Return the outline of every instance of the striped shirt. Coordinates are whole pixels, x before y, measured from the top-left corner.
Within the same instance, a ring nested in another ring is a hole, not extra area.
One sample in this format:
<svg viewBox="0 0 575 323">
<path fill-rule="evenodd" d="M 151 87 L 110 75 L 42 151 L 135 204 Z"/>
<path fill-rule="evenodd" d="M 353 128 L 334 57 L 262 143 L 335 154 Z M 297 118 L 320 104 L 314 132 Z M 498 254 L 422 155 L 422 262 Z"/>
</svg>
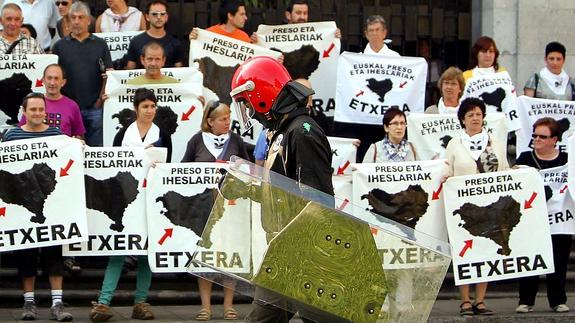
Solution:
<svg viewBox="0 0 575 323">
<path fill-rule="evenodd" d="M 2 139 L 3 142 L 26 139 L 43 137 L 59 135 L 62 135 L 61 131 L 58 128 L 50 127 L 43 131 L 39 132 L 34 132 L 26 131 L 19 127 L 11 129 L 6 133 Z"/>
<path fill-rule="evenodd" d="M 43 54 L 45 53 L 39 44 L 34 38 L 28 37 L 21 32 L 17 40 L 22 39 L 15 47 L 12 52 L 12 54 Z M 0 54 L 4 54 L 9 48 L 13 42 L 9 42 L 0 34 Z"/>
</svg>

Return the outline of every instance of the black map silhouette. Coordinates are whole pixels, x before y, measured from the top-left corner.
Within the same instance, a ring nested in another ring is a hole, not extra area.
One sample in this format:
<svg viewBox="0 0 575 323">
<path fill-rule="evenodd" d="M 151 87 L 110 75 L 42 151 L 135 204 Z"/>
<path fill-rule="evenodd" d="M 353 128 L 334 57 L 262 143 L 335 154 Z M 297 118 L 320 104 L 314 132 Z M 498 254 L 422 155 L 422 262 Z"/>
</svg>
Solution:
<svg viewBox="0 0 575 323">
<path fill-rule="evenodd" d="M 441 147 L 446 148 L 447 148 L 448 143 L 449 143 L 452 138 L 452 136 L 448 135 L 446 135 L 440 138 L 441 143 Z"/>
<path fill-rule="evenodd" d="M 25 208 L 35 215 L 30 218 L 31 222 L 42 224 L 46 221 L 43 211 L 45 201 L 49 195 L 53 192 L 57 183 L 55 177 L 57 173 L 45 163 L 35 163 L 32 168 L 20 173 L 13 174 L 0 169 L 0 199 L 6 203 L 19 205 Z"/>
<path fill-rule="evenodd" d="M 509 256 L 511 252 L 509 245 L 509 238 L 512 231 L 519 222 L 521 217 L 520 204 L 510 196 L 501 196 L 497 201 L 486 206 L 478 206 L 471 203 L 465 203 L 458 209 L 453 211 L 453 215 L 459 214 L 463 222 L 458 225 L 465 229 L 474 236 L 484 237 L 490 239 L 501 247 L 496 252 L 501 255 Z"/>
<path fill-rule="evenodd" d="M 199 68 L 204 76 L 203 81 L 203 86 L 211 90 L 217 95 L 220 102 L 230 105 L 232 100 L 229 94 L 231 87 L 231 82 L 233 75 L 239 64 L 232 66 L 220 66 L 208 56 L 194 60 L 199 63 Z"/>
<path fill-rule="evenodd" d="M 115 176 L 101 180 L 95 179 L 89 175 L 85 175 L 86 199 L 86 204 L 87 208 L 103 212 L 113 223 L 108 227 L 112 230 L 119 232 L 124 231 L 123 219 L 125 210 L 136 198 L 138 194 L 138 180 L 132 176 L 130 172 L 119 172 Z"/>
<path fill-rule="evenodd" d="M 569 119 L 565 118 L 563 118 L 558 120 L 557 121 L 557 122 L 559 126 L 559 132 L 561 135 L 567 131 L 570 127 L 570 123 Z"/>
<path fill-rule="evenodd" d="M 553 194 L 553 192 L 550 186 L 546 185 L 544 185 L 544 189 L 546 201 L 548 201 L 552 198 Z"/>
<path fill-rule="evenodd" d="M 156 198 L 156 202 L 162 202 L 164 209 L 162 212 L 174 225 L 185 227 L 193 231 L 197 236 L 201 236 L 208 219 L 214 203 L 217 192 L 215 188 L 206 188 L 203 192 L 192 196 L 185 196 L 173 191 L 169 191 L 160 197 Z"/>
<path fill-rule="evenodd" d="M 282 52 L 284 56 L 283 64 L 288 71 L 293 80 L 300 78 L 308 79 L 314 71 L 318 68 L 319 64 L 319 59 L 320 53 L 311 45 L 302 45 L 300 48 L 293 51 L 287 52 Z"/>
<path fill-rule="evenodd" d="M 375 93 L 379 96 L 379 100 L 380 102 L 384 102 L 385 96 L 393 87 L 393 83 L 390 79 L 386 79 L 379 81 L 373 78 L 371 78 L 366 80 L 368 89 Z"/>
<path fill-rule="evenodd" d="M 361 199 L 367 199 L 369 204 L 372 208 L 367 210 L 402 224 L 414 229 L 419 220 L 426 212 L 429 205 L 427 201 L 429 195 L 422 189 L 420 185 L 410 185 L 406 190 L 391 194 L 377 188 L 373 189 L 368 193 L 361 196 Z"/>
<path fill-rule="evenodd" d="M 13 124 L 18 124 L 18 113 L 24 97 L 31 92 L 32 82 L 22 73 L 13 73 L 11 77 L 0 80 L 0 96 L 3 100 L 0 104 L 0 109 L 11 119 L 6 123 Z"/>
<path fill-rule="evenodd" d="M 481 94 L 480 97 L 484 102 L 487 105 L 495 106 L 497 111 L 498 112 L 502 112 L 502 103 L 506 96 L 505 90 L 502 88 L 498 88 L 492 92 L 486 92 Z"/>
</svg>

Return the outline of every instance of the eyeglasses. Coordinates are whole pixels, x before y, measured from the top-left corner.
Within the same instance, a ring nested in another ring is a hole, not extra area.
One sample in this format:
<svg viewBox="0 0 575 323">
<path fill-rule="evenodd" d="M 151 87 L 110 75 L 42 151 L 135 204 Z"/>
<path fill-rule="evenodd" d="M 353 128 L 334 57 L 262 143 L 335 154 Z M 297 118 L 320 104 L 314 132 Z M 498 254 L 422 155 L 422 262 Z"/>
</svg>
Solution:
<svg viewBox="0 0 575 323">
<path fill-rule="evenodd" d="M 161 17 L 159 16 L 163 17 L 167 15 L 167 12 L 165 11 L 161 12 L 150 12 L 149 14 L 152 16 L 157 17 Z"/>
<path fill-rule="evenodd" d="M 68 6 L 69 2 L 70 1 L 57 1 L 55 2 L 56 6 L 60 6 L 60 5 L 64 6 Z"/>
<path fill-rule="evenodd" d="M 389 125 L 392 126 L 396 126 L 394 127 L 401 126 L 407 126 L 407 123 L 405 122 L 390 122 Z"/>
<path fill-rule="evenodd" d="M 530 136 L 534 139 L 539 138 L 544 139 L 548 139 L 552 137 L 553 136 L 547 135 L 533 134 Z"/>
</svg>

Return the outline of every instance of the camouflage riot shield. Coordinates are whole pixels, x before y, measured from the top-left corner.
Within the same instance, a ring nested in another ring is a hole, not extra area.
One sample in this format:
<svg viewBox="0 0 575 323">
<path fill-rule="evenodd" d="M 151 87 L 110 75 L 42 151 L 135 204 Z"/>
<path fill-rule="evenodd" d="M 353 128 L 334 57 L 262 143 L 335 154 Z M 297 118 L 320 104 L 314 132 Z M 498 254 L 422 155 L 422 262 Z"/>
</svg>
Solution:
<svg viewBox="0 0 575 323">
<path fill-rule="evenodd" d="M 216 200 L 195 254 L 210 250 L 215 232 L 234 232 L 233 222 L 225 218 L 241 216 L 225 210 L 228 203 L 249 203 L 251 229 L 248 235 L 230 235 L 230 244 L 250 246 L 251 254 L 249 269 L 238 273 L 229 263 L 196 257 L 190 267 L 207 266 L 216 273 L 190 271 L 194 274 L 252 297 L 256 303 L 276 306 L 310 320 L 320 322 L 423 322 L 427 320 L 451 260 L 450 244 L 366 211 L 347 214 L 336 207 L 351 202 L 343 201 L 241 159 L 233 159 L 227 173 L 220 184 Z"/>
</svg>

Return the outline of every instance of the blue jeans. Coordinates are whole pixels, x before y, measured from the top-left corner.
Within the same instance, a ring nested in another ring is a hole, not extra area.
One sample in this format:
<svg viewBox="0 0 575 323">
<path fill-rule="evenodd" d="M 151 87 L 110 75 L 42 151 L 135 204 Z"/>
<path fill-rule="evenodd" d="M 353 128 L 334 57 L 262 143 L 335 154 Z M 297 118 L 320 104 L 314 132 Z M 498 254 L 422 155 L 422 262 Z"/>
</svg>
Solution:
<svg viewBox="0 0 575 323">
<path fill-rule="evenodd" d="M 103 108 L 92 108 L 90 109 L 85 109 L 81 110 L 84 126 L 86 130 L 85 137 L 86 144 L 93 147 L 99 147 L 103 146 Z"/>
</svg>

